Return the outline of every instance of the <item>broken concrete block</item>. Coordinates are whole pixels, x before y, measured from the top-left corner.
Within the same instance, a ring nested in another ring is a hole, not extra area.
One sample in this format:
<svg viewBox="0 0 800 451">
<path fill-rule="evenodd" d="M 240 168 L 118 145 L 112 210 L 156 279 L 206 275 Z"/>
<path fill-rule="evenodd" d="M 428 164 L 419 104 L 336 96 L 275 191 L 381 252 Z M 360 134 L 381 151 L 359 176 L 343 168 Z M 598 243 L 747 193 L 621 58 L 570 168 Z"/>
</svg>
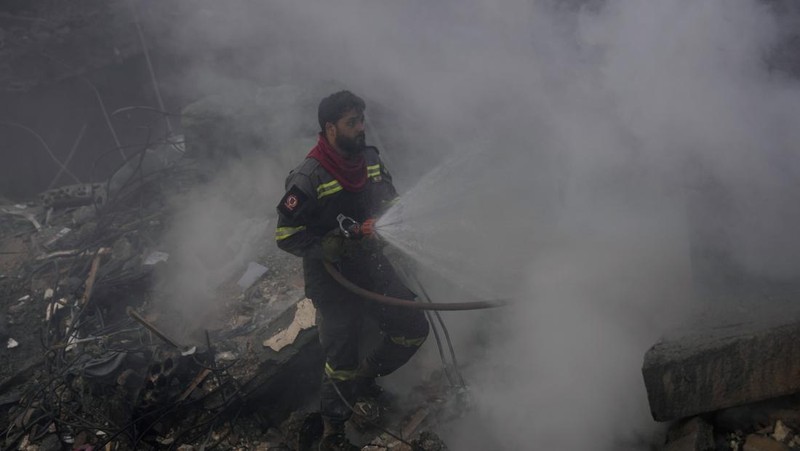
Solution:
<svg viewBox="0 0 800 451">
<path fill-rule="evenodd" d="M 671 428 L 667 436 L 667 443 L 662 451 L 709 451 L 715 448 L 712 426 L 697 416 L 688 420 L 680 422 Z"/>
<path fill-rule="evenodd" d="M 653 418 L 658 421 L 666 421 L 800 392 L 800 329 L 800 322 L 787 323 L 794 316 L 785 314 L 749 323 L 741 323 L 698 331 L 673 340 L 665 340 L 656 344 L 646 353 L 642 370 Z"/>
<path fill-rule="evenodd" d="M 263 342 L 263 346 L 268 347 L 277 352 L 295 341 L 299 333 L 303 330 L 313 327 L 315 324 L 316 311 L 310 299 L 302 299 L 297 305 L 294 318 L 289 326 L 281 330 L 271 337 Z"/>
<path fill-rule="evenodd" d="M 771 438 L 754 434 L 752 434 L 747 437 L 743 447 L 743 451 L 789 451 L 789 447 Z"/>
</svg>

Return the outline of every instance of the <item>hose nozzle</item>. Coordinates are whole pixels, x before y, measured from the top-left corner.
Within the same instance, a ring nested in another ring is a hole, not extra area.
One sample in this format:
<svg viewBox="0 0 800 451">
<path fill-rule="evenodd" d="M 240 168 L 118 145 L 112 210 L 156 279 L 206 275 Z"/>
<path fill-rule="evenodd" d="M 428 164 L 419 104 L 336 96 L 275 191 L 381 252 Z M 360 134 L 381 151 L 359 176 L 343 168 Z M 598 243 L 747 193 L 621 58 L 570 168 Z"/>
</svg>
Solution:
<svg viewBox="0 0 800 451">
<path fill-rule="evenodd" d="M 339 229 L 346 238 L 351 239 L 359 239 L 374 236 L 375 226 L 376 219 L 372 218 L 366 220 L 362 223 L 340 213 L 336 218 L 339 225 Z"/>
</svg>

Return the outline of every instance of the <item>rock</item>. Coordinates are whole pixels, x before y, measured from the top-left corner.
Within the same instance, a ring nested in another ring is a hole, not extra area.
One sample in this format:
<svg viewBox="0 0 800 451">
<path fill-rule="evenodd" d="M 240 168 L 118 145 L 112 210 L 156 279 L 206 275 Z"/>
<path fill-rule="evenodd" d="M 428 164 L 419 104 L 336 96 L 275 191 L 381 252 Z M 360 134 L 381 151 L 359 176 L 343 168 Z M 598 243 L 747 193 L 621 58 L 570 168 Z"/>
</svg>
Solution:
<svg viewBox="0 0 800 451">
<path fill-rule="evenodd" d="M 646 353 L 642 370 L 653 418 L 658 421 L 667 421 L 800 392 L 800 328 L 797 316 L 786 310 L 766 318 L 738 318 L 739 323 L 722 327 L 700 329 L 673 340 L 664 340 L 656 344 Z"/>
<path fill-rule="evenodd" d="M 789 447 L 768 437 L 752 434 L 747 437 L 742 451 L 789 451 Z"/>
<path fill-rule="evenodd" d="M 697 416 L 688 420 L 682 421 L 673 426 L 669 431 L 667 435 L 667 442 L 662 451 L 710 451 L 715 449 L 715 446 L 712 426 Z"/>
<path fill-rule="evenodd" d="M 781 421 L 787 428 L 794 430 L 800 429 L 800 411 L 797 406 L 793 408 L 781 408 L 769 413 L 769 416 L 772 422 Z"/>
<path fill-rule="evenodd" d="M 782 442 L 786 442 L 792 432 L 789 428 L 784 425 L 779 419 L 775 424 L 773 431 L 772 436 L 776 441 Z"/>
</svg>

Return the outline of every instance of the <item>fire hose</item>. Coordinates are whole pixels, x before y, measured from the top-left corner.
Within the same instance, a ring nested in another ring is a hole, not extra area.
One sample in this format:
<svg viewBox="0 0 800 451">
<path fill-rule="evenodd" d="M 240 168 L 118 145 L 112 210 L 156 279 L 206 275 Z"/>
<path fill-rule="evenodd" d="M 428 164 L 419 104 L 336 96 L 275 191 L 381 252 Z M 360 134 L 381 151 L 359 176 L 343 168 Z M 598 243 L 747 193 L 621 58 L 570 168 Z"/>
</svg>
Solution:
<svg viewBox="0 0 800 451">
<path fill-rule="evenodd" d="M 509 300 L 501 299 L 484 301 L 423 303 L 380 294 L 363 288 L 350 281 L 339 272 L 331 262 L 323 261 L 326 270 L 332 278 L 350 292 L 369 300 L 387 305 L 422 310 L 447 311 L 456 311 L 475 310 L 502 307 L 510 304 Z M 337 218 L 341 231 L 346 238 L 357 239 L 366 236 L 374 235 L 374 221 L 365 221 L 363 225 L 350 218 L 340 214 Z"/>
</svg>

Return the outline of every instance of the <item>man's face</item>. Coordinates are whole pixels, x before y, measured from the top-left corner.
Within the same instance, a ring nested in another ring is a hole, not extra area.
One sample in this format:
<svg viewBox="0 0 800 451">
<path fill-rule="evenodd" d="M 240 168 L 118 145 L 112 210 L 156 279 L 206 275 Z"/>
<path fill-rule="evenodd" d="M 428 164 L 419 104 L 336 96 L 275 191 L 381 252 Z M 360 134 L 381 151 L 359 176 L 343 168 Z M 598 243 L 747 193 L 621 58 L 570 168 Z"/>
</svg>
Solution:
<svg viewBox="0 0 800 451">
<path fill-rule="evenodd" d="M 338 120 L 335 125 L 336 131 L 335 143 L 337 147 L 347 154 L 352 155 L 362 152 L 366 146 L 365 137 L 365 121 L 363 112 L 351 110 Z"/>
</svg>

